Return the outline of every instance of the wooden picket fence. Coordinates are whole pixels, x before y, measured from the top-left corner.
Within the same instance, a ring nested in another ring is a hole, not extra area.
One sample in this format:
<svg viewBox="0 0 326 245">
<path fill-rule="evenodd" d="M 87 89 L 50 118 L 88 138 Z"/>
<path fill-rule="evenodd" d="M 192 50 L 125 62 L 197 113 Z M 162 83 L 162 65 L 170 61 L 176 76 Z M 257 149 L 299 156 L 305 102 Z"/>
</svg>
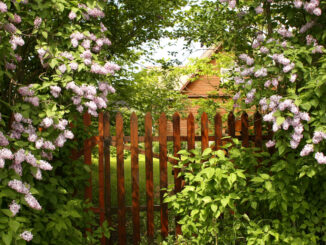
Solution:
<svg viewBox="0 0 326 245">
<path fill-rule="evenodd" d="M 190 113 L 187 119 L 187 135 L 180 135 L 180 117 L 178 113 L 174 113 L 172 122 L 173 128 L 173 136 L 167 136 L 167 119 L 164 113 L 160 116 L 158 124 L 158 136 L 153 136 L 153 124 L 151 114 L 147 113 L 145 117 L 145 136 L 138 136 L 138 120 L 135 113 L 131 114 L 130 125 L 130 136 L 125 136 L 123 130 L 123 117 L 119 112 L 116 116 L 116 132 L 115 136 L 110 136 L 110 122 L 108 113 L 99 113 L 98 126 L 99 135 L 86 140 L 85 139 L 83 151 L 74 153 L 73 158 L 76 159 L 83 155 L 85 164 L 92 165 L 92 147 L 98 145 L 99 203 L 99 207 L 92 209 L 99 214 L 101 225 L 106 219 L 111 226 L 113 211 L 117 209 L 117 233 L 116 240 L 102 238 L 101 244 L 112 244 L 116 242 L 120 245 L 127 244 L 126 223 L 126 211 L 131 211 L 133 232 L 132 241 L 133 244 L 139 244 L 141 239 L 140 228 L 140 211 L 145 210 L 147 214 L 147 221 L 146 234 L 149 240 L 154 239 L 154 210 L 159 210 L 161 219 L 160 231 L 163 238 L 168 235 L 168 206 L 163 201 L 163 196 L 166 191 L 160 190 L 160 206 L 154 206 L 153 169 L 153 158 L 159 158 L 160 178 L 160 189 L 168 187 L 168 180 L 167 163 L 177 164 L 176 160 L 168 157 L 167 150 L 167 141 L 173 141 L 173 147 L 174 157 L 179 157 L 177 153 L 181 150 L 181 141 L 187 142 L 187 150 L 195 149 L 195 142 L 200 141 L 202 150 L 209 148 L 209 142 L 214 142 L 213 149 L 218 150 L 228 139 L 222 137 L 229 136 L 240 139 L 244 147 L 261 147 L 263 140 L 271 137 L 271 135 L 262 136 L 262 117 L 258 112 L 254 116 L 253 126 L 249 126 L 248 115 L 244 112 L 241 117 L 241 130 L 240 135 L 236 135 L 235 126 L 235 115 L 231 112 L 228 116 L 225 133 L 223 135 L 223 125 L 221 115 L 217 113 L 214 119 L 214 135 L 209 135 L 209 122 L 207 114 L 203 113 L 201 117 L 201 132 L 200 136 L 195 134 L 195 120 L 193 114 Z M 124 149 L 130 150 L 131 154 L 132 207 L 126 207 L 125 200 Z M 112 207 L 111 199 L 110 146 L 115 146 L 117 153 L 117 195 L 118 207 Z M 140 207 L 139 188 L 139 167 L 138 158 L 139 154 L 145 154 L 146 180 L 146 207 Z M 182 187 L 182 179 L 178 178 L 179 170 L 175 168 L 174 173 L 174 191 L 179 192 Z M 92 201 L 92 181 L 90 177 L 89 184 L 85 191 L 85 198 Z M 89 114 L 84 114 L 84 121 L 85 126 L 91 126 L 91 118 Z M 159 154 L 153 153 L 153 142 L 159 142 Z M 181 234 L 181 230 L 180 225 L 176 224 L 176 234 Z M 140 142 L 144 142 L 145 150 L 141 150 L 138 146 Z M 249 135 L 249 129 L 253 128 L 253 135 Z"/>
</svg>

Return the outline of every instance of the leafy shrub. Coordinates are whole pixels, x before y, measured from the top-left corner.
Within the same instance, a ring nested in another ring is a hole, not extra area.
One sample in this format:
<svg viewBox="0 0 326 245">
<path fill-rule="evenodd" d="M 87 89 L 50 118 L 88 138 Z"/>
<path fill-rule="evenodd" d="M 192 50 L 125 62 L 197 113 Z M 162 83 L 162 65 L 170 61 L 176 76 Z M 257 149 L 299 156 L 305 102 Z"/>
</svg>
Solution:
<svg viewBox="0 0 326 245">
<path fill-rule="evenodd" d="M 185 185 L 181 192 L 166 196 L 165 200 L 176 214 L 181 217 L 182 236 L 176 239 L 175 244 L 322 244 L 326 241 L 325 224 L 324 218 L 326 214 L 324 207 L 326 186 L 323 181 L 325 170 L 319 165 L 307 168 L 303 160 L 297 158 L 295 153 L 290 153 L 284 157 L 277 152 L 272 155 L 266 152 L 259 152 L 255 149 L 242 148 L 238 140 L 233 140 L 233 146 L 229 143 L 225 145 L 223 150 L 213 151 L 207 148 L 201 155 L 200 150 L 180 151 L 182 158 L 177 167 L 184 169 L 183 174 L 185 181 Z"/>
</svg>

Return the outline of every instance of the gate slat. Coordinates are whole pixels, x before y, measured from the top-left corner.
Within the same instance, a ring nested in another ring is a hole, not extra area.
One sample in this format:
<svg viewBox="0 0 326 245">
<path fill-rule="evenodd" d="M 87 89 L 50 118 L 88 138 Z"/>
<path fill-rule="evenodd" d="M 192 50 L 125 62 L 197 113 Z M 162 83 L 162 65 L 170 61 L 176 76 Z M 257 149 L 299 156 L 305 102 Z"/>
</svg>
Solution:
<svg viewBox="0 0 326 245">
<path fill-rule="evenodd" d="M 215 144 L 215 150 L 219 150 L 221 145 L 222 145 L 222 119 L 220 114 L 218 113 L 217 112 L 214 118 L 214 128 Z"/>
<path fill-rule="evenodd" d="M 98 143 L 98 147 L 99 157 L 98 164 L 99 184 L 99 199 L 100 219 L 100 224 L 101 226 L 105 219 L 105 207 L 104 178 L 104 149 L 103 138 L 104 134 L 103 121 L 103 112 L 99 112 L 98 122 L 98 126 L 99 136 L 101 140 Z M 101 244 L 104 245 L 106 240 L 104 236 L 104 234 L 101 239 Z"/>
<path fill-rule="evenodd" d="M 202 153 L 207 147 L 208 149 L 209 144 L 208 135 L 208 117 L 206 113 L 204 112 L 203 111 L 201 118 L 201 143 Z"/>
<path fill-rule="evenodd" d="M 150 240 L 153 240 L 154 236 L 154 210 L 153 177 L 153 162 L 152 141 L 152 118 L 150 113 L 148 112 L 145 117 L 145 150 L 146 172 L 146 188 L 147 210 L 147 234 Z"/>
<path fill-rule="evenodd" d="M 132 193 L 132 209 L 133 231 L 133 244 L 137 245 L 138 244 L 140 243 L 140 217 L 139 188 L 139 172 L 138 149 L 138 120 L 136 115 L 134 111 L 131 116 L 130 122 L 130 126 L 131 152 L 131 163 Z"/>
<path fill-rule="evenodd" d="M 241 130 L 242 142 L 242 146 L 245 147 L 249 147 L 249 142 L 248 125 L 248 116 L 246 112 L 243 112 L 241 116 Z"/>
<path fill-rule="evenodd" d="M 255 139 L 255 146 L 259 148 L 262 147 L 262 117 L 259 112 L 256 112 L 254 116 L 254 123 Z"/>
<path fill-rule="evenodd" d="M 126 216 L 125 205 L 125 197 L 124 174 L 124 153 L 123 130 L 123 119 L 121 113 L 118 113 L 116 117 L 116 134 L 117 162 L 117 183 L 118 205 L 119 206 L 118 213 L 118 245 L 122 245 L 126 244 L 126 221 L 125 214 Z"/>
<path fill-rule="evenodd" d="M 167 188 L 168 184 L 167 167 L 167 119 L 165 113 L 162 113 L 159 120 L 159 146 L 160 154 L 159 152 L 160 166 L 160 202 L 161 224 L 161 233 L 163 238 L 167 237 L 168 233 L 168 208 L 167 203 L 164 203 L 164 195 L 166 192 L 166 190 L 162 190 L 162 188 Z"/>
<path fill-rule="evenodd" d="M 177 153 L 181 150 L 181 146 L 180 129 L 180 117 L 179 113 L 175 112 L 173 116 L 173 147 L 174 157 L 180 157 Z M 174 168 L 174 177 L 175 189 L 175 193 L 180 192 L 181 190 L 182 183 L 182 179 L 180 176 L 178 179 L 178 175 L 180 171 L 180 169 L 178 168 Z M 180 235 L 181 233 L 181 226 L 177 223 L 180 218 L 178 217 L 177 216 L 175 221 L 176 223 L 176 235 Z M 175 160 L 174 164 L 175 166 L 178 162 L 179 161 Z"/>
<path fill-rule="evenodd" d="M 188 150 L 194 149 L 195 147 L 195 132 L 194 117 L 192 113 L 190 113 L 187 119 L 187 136 Z"/>
<path fill-rule="evenodd" d="M 228 116 L 228 129 L 229 137 L 230 135 L 233 139 L 235 136 L 235 117 L 233 113 L 234 112 L 230 112 Z"/>
<path fill-rule="evenodd" d="M 84 162 L 85 164 L 90 166 L 92 164 L 92 160 L 91 155 L 92 147 L 91 145 L 92 143 L 90 138 L 89 138 L 84 141 Z M 85 199 L 87 199 L 90 201 L 92 201 L 92 182 L 91 173 L 88 182 L 88 186 L 86 186 L 85 191 Z M 88 127 L 91 125 L 91 118 L 90 114 L 86 113 L 83 116 L 83 121 L 85 126 Z"/>
<path fill-rule="evenodd" d="M 105 112 L 107 113 L 104 113 L 103 124 L 104 130 L 103 134 L 104 138 L 104 157 L 105 177 L 105 204 L 106 210 L 105 208 L 106 218 L 110 227 L 112 225 L 111 220 L 111 192 L 110 163 L 110 144 L 109 140 L 110 134 L 110 124 L 109 113 Z M 111 239 L 106 239 L 106 244 L 108 245 L 112 244 L 112 243 Z"/>
</svg>

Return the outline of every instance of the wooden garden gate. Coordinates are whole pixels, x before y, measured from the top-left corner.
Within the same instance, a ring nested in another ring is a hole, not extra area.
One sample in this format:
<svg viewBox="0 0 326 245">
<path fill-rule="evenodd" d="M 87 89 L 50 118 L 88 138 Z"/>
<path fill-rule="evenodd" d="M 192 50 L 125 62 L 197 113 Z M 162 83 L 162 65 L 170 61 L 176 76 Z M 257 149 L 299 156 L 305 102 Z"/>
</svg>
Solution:
<svg viewBox="0 0 326 245">
<path fill-rule="evenodd" d="M 167 178 L 168 174 L 167 169 L 167 163 L 170 162 L 176 165 L 176 160 L 168 157 L 167 152 L 167 142 L 172 140 L 174 156 L 178 157 L 177 153 L 181 148 L 181 142 L 186 141 L 188 150 L 195 148 L 195 142 L 200 140 L 202 150 L 209 148 L 209 142 L 216 143 L 212 146 L 216 151 L 224 142 L 230 139 L 223 139 L 223 136 L 229 136 L 237 138 L 241 140 L 244 147 L 251 147 L 249 146 L 261 147 L 263 139 L 271 138 L 271 135 L 262 137 L 262 118 L 259 113 L 255 113 L 253 125 L 249 125 L 247 113 L 243 113 L 241 117 L 241 130 L 240 135 L 236 135 L 235 126 L 235 115 L 231 112 L 228 116 L 227 124 L 222 124 L 221 116 L 217 113 L 214 119 L 214 134 L 209 136 L 209 124 L 207 114 L 203 113 L 201 117 L 201 132 L 200 136 L 195 134 L 195 122 L 193 114 L 190 113 L 187 119 L 187 136 L 180 136 L 180 117 L 178 113 L 174 113 L 172 122 L 173 128 L 173 136 L 167 136 L 167 118 L 163 112 L 158 123 L 158 136 L 153 136 L 152 130 L 153 126 L 151 114 L 147 113 L 145 117 L 145 136 L 138 136 L 138 120 L 135 113 L 131 114 L 130 125 L 130 136 L 125 136 L 123 130 L 123 117 L 119 112 L 116 116 L 116 132 L 115 136 L 110 136 L 110 122 L 108 113 L 99 113 L 98 126 L 99 135 L 86 140 L 85 139 L 83 151 L 74 154 L 74 159 L 84 155 L 84 163 L 88 165 L 92 164 L 91 156 L 93 147 L 98 145 L 99 163 L 98 161 L 99 187 L 99 207 L 93 207 L 94 212 L 99 214 L 100 224 L 107 220 L 109 224 L 112 224 L 112 212 L 117 209 L 118 224 L 116 232 L 115 241 L 102 237 L 101 244 L 112 244 L 117 242 L 122 245 L 127 243 L 139 244 L 141 238 L 140 231 L 140 210 L 145 210 L 147 214 L 146 229 L 146 234 L 149 240 L 154 239 L 154 210 L 160 210 L 160 229 L 162 237 L 168 236 L 168 207 L 163 201 L 163 196 L 165 191 L 160 190 L 160 205 L 154 206 L 153 169 L 153 157 L 159 159 L 160 171 L 160 188 L 167 188 L 168 183 Z M 124 151 L 125 148 L 131 151 L 132 207 L 126 207 L 125 202 Z M 117 195 L 118 207 L 111 207 L 111 185 L 110 162 L 110 146 L 115 146 L 117 151 Z M 139 170 L 138 155 L 145 154 L 146 178 L 146 206 L 141 208 L 139 197 Z M 131 211 L 132 215 L 132 224 L 133 232 L 132 241 L 127 241 L 126 226 L 126 211 Z M 175 168 L 174 173 L 174 191 L 179 192 L 182 187 L 182 180 L 178 178 L 179 170 Z M 92 181 L 90 177 L 89 184 L 85 191 L 85 198 L 92 201 Z M 91 118 L 89 114 L 84 114 L 84 123 L 87 127 L 91 125 Z M 159 155 L 153 152 L 153 142 L 159 142 Z M 138 146 L 139 142 L 144 142 L 145 146 L 145 150 L 140 150 Z M 180 234 L 181 230 L 179 225 L 176 225 L 176 234 Z M 249 136 L 249 129 L 253 128 L 253 134 Z M 223 131 L 223 125 L 227 128 Z"/>
</svg>

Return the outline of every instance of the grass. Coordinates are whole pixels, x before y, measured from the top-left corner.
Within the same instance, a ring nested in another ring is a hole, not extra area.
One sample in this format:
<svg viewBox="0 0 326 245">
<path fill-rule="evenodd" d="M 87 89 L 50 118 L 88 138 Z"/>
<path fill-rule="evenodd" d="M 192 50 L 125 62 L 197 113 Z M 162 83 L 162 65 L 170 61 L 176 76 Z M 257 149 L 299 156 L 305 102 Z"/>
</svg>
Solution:
<svg viewBox="0 0 326 245">
<path fill-rule="evenodd" d="M 139 155 L 139 185 L 140 201 L 140 205 L 146 206 L 146 186 L 145 163 L 145 155 Z M 131 190 L 131 161 L 129 155 L 124 161 L 125 192 L 125 206 L 132 206 Z M 112 157 L 110 159 L 111 183 L 111 207 L 117 207 L 117 167 L 116 158 Z M 154 200 L 154 204 L 159 204 L 160 202 L 159 198 L 160 184 L 160 175 L 159 160 L 155 158 L 153 160 L 153 170 Z M 94 204 L 98 204 L 98 160 L 97 156 L 93 156 L 92 161 L 93 194 L 93 198 Z M 173 166 L 168 162 L 168 185 L 174 184 L 174 179 L 172 173 Z"/>
<path fill-rule="evenodd" d="M 139 155 L 139 184 L 140 202 L 140 206 L 146 206 L 146 188 L 145 155 Z M 125 206 L 132 206 L 131 181 L 131 160 L 129 155 L 124 161 L 125 192 Z M 111 182 L 111 207 L 117 207 L 117 163 L 115 157 L 111 157 L 110 160 Z M 94 206 L 98 206 L 99 195 L 98 190 L 98 155 L 95 153 L 92 157 L 92 178 L 93 200 Z M 154 203 L 155 205 L 160 204 L 160 198 L 159 194 L 160 190 L 160 175 L 159 160 L 155 158 L 153 160 L 153 169 Z M 127 244 L 132 244 L 132 222 L 131 213 L 127 212 L 126 215 Z M 160 240 L 160 212 L 154 212 L 155 236 L 155 240 Z M 142 236 L 146 235 L 146 211 L 140 211 L 140 219 L 141 225 L 140 227 Z M 168 185 L 174 185 L 174 178 L 172 174 L 173 166 L 168 162 Z M 174 230 L 174 215 L 169 211 L 169 229 L 173 234 Z M 111 218 L 113 226 L 116 230 L 117 218 L 117 214 L 112 214 Z M 114 245 L 116 241 L 116 232 L 112 232 Z M 159 244 L 157 241 L 155 244 Z"/>
</svg>

